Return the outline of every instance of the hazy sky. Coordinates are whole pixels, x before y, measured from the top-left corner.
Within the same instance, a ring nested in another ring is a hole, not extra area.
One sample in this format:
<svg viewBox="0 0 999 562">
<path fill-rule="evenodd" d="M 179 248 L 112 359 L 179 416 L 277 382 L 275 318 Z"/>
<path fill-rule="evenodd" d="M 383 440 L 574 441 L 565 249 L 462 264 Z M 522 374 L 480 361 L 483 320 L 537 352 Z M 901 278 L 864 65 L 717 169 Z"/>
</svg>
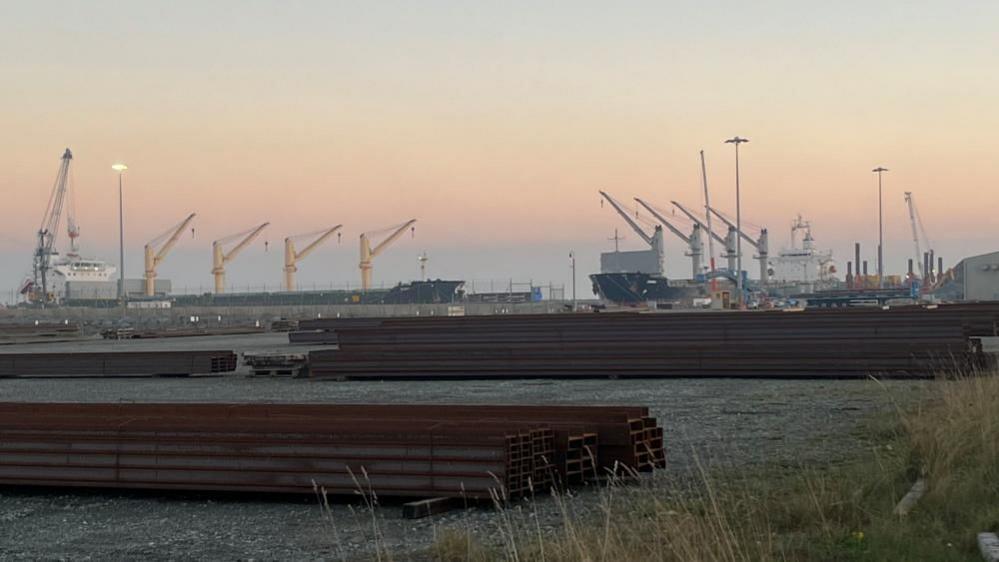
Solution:
<svg viewBox="0 0 999 562">
<path fill-rule="evenodd" d="M 874 267 L 877 189 L 871 168 L 884 164 L 888 267 L 899 271 L 913 251 L 902 192 L 913 191 L 931 240 L 946 262 L 999 247 L 999 140 L 999 2 L 848 1 L 674 2 L 303 2 L 94 2 L 7 2 L 0 13 L 0 196 L 5 212 L 0 223 L 0 288 L 14 287 L 29 271 L 32 245 L 65 146 L 73 149 L 77 209 L 85 253 L 117 262 L 116 160 L 125 161 L 128 276 L 141 276 L 141 246 L 190 212 L 199 212 L 194 240 L 188 234 L 159 272 L 180 287 L 210 286 L 210 241 L 269 219 L 267 235 L 230 266 L 229 281 L 238 286 L 280 284 L 283 237 L 343 222 L 343 245 L 330 244 L 299 266 L 302 285 L 357 282 L 357 235 L 417 217 L 417 228 L 375 262 L 376 284 L 416 278 L 419 252 L 428 251 L 432 276 L 567 282 L 569 249 L 577 251 L 580 278 L 598 268 L 598 253 L 614 247 L 608 239 L 618 227 L 630 249 L 641 243 L 596 195 L 600 188 L 626 200 L 639 195 L 667 207 L 669 199 L 701 203 L 698 150 L 705 149 L 713 200 L 722 208 L 734 210 L 734 165 L 726 138 L 739 134 L 752 140 L 742 148 L 744 218 L 770 229 L 773 249 L 787 243 L 789 222 L 798 211 L 811 219 L 819 246 L 833 249 L 843 271 L 857 239 Z M 671 237 L 667 259 L 671 276 L 690 274 L 681 241 Z"/>
</svg>

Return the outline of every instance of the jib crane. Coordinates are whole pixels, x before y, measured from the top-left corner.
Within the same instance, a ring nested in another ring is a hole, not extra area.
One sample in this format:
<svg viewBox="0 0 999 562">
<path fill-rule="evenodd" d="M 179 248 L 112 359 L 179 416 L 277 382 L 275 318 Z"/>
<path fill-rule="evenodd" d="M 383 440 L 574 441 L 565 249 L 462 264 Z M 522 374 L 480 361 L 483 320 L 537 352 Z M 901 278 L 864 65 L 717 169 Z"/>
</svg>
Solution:
<svg viewBox="0 0 999 562">
<path fill-rule="evenodd" d="M 145 296 L 155 296 L 155 280 L 157 276 L 157 268 L 166 257 L 187 227 L 197 215 L 192 213 L 179 223 L 145 245 L 144 250 L 145 276 Z"/>
<path fill-rule="evenodd" d="M 752 246 L 757 252 L 755 259 L 759 260 L 760 264 L 760 279 L 761 283 L 766 283 L 769 277 L 768 264 L 768 255 L 769 251 L 768 234 L 766 228 L 760 228 L 760 234 L 758 238 L 754 239 L 741 230 L 737 233 Z M 712 207 L 708 206 L 708 210 L 728 225 L 731 229 L 736 229 L 736 225 L 722 213 Z"/>
<path fill-rule="evenodd" d="M 404 233 L 407 228 L 411 228 L 417 219 L 411 219 L 401 224 L 375 231 L 366 232 L 360 235 L 360 261 L 359 266 L 361 274 L 361 284 L 362 290 L 368 291 L 371 286 L 373 264 L 373 260 L 391 244 L 395 241 Z M 373 249 L 370 244 L 370 237 L 376 235 L 385 233 L 390 232 L 388 236 Z"/>
<path fill-rule="evenodd" d="M 285 238 L 284 265 L 284 270 L 285 290 L 290 292 L 296 290 L 295 279 L 295 274 L 297 271 L 297 262 L 303 259 L 331 236 L 342 228 L 341 224 L 328 229 L 292 236 Z M 294 241 L 309 237 L 318 236 L 315 239 L 301 250 L 297 250 Z"/>
<path fill-rule="evenodd" d="M 31 292 L 31 301 L 40 302 L 43 306 L 51 300 L 48 288 L 48 271 L 51 266 L 51 259 L 53 254 L 63 207 L 68 189 L 70 166 L 73 156 L 71 151 L 68 147 L 63 154 L 57 175 L 37 236 L 38 243 L 35 252 L 33 262 L 33 286 Z M 74 237 L 75 224 L 69 224 L 70 235 Z"/>
<path fill-rule="evenodd" d="M 705 225 L 696 215 L 677 201 L 670 202 L 696 224 L 700 225 L 709 235 L 725 247 L 725 252 L 724 256 L 727 261 L 727 267 L 730 273 L 734 274 L 736 269 L 736 229 L 730 226 L 727 235 L 723 238 Z"/>
<path fill-rule="evenodd" d="M 927 236 L 920 216 L 911 192 L 905 192 L 904 196 L 907 206 L 911 225 L 913 241 L 915 250 L 915 260 L 918 264 L 920 275 L 926 282 L 932 282 L 934 277 L 933 273 L 934 269 L 933 257 L 934 251 Z M 920 238 L 920 234 L 928 250 L 928 255 L 924 255 L 921 250 Z"/>
<path fill-rule="evenodd" d="M 215 293 L 220 294 L 224 293 L 225 280 L 225 266 L 230 262 L 265 229 L 269 225 L 269 221 L 258 226 L 236 234 L 212 242 L 213 264 L 212 272 L 214 275 Z M 241 240 L 226 253 L 224 249 L 225 244 L 237 239 Z"/>
<path fill-rule="evenodd" d="M 692 232 L 688 235 L 686 235 L 671 223 L 666 217 L 650 204 L 639 198 L 634 199 L 652 214 L 661 224 L 667 228 L 675 235 L 687 244 L 689 249 L 687 256 L 691 257 L 692 267 L 692 278 L 696 278 L 704 273 L 702 263 L 703 250 L 704 246 L 701 231 L 701 226 L 695 222 Z"/>
<path fill-rule="evenodd" d="M 618 201 L 604 191 L 598 191 L 601 195 L 639 236 L 643 240 L 657 253 L 659 260 L 659 266 L 661 270 L 665 255 L 665 247 L 663 237 L 663 231 L 661 226 L 656 225 L 652 234 L 648 234 L 630 215 Z"/>
</svg>

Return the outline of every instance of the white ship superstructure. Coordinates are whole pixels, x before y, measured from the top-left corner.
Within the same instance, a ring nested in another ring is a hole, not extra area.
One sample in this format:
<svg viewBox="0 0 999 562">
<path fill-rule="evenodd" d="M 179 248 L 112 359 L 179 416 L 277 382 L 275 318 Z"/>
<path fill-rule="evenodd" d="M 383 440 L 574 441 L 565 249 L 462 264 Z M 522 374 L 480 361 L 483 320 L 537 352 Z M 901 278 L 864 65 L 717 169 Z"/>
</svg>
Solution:
<svg viewBox="0 0 999 562">
<path fill-rule="evenodd" d="M 78 239 L 80 235 L 80 229 L 76 220 L 70 168 L 73 156 L 68 147 L 63 154 L 54 186 L 40 227 L 37 233 L 38 245 L 34 251 L 33 277 L 23 285 L 21 291 L 29 301 L 41 304 L 59 302 L 69 297 L 69 287 L 85 287 L 95 294 L 114 293 L 107 287 L 117 285 L 110 280 L 118 269 L 98 259 L 80 257 Z M 56 248 L 64 206 L 68 203 L 66 226 L 69 238 L 69 250 L 65 256 L 60 255 Z"/>
<path fill-rule="evenodd" d="M 811 230 L 810 222 L 803 220 L 799 214 L 791 225 L 791 242 L 790 247 L 782 249 L 770 263 L 773 271 L 773 280 L 780 283 L 811 284 L 817 284 L 827 283 L 834 280 L 835 264 L 831 250 L 821 251 L 815 248 Z M 798 242 L 799 231 L 803 233 L 800 244 Z"/>
</svg>

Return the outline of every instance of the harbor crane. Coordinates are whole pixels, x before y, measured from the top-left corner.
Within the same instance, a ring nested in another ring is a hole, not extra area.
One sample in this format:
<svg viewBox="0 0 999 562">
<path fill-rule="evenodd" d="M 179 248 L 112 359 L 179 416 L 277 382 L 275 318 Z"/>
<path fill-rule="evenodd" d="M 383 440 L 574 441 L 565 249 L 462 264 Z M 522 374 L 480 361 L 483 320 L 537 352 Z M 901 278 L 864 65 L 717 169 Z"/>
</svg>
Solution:
<svg viewBox="0 0 999 562">
<path fill-rule="evenodd" d="M 904 197 L 908 210 L 911 226 L 913 240 L 915 251 L 915 262 L 918 264 L 920 276 L 927 282 L 932 282 L 934 269 L 933 257 L 934 251 L 927 236 L 920 216 L 911 192 L 905 192 Z M 921 252 L 920 235 L 925 243 L 929 253 L 925 255 Z"/>
<path fill-rule="evenodd" d="M 179 223 L 145 245 L 144 250 L 145 276 L 145 296 L 155 296 L 155 280 L 157 276 L 157 268 L 166 257 L 196 215 L 192 213 Z"/>
<path fill-rule="evenodd" d="M 727 234 L 724 238 L 717 234 L 692 212 L 677 201 L 671 201 L 671 203 L 696 224 L 697 224 L 713 238 L 725 247 L 725 253 L 723 256 L 727 261 L 727 268 L 730 273 L 734 274 L 736 269 L 736 230 L 734 226 L 730 226 Z"/>
<path fill-rule="evenodd" d="M 769 246 L 767 228 L 761 228 L 759 237 L 755 240 L 743 231 L 737 231 L 739 235 L 751 245 L 757 252 L 755 259 L 759 260 L 760 264 L 760 279 L 761 283 L 767 283 L 769 276 L 768 263 Z M 730 228 L 735 229 L 736 225 L 722 213 L 712 207 L 708 206 L 709 212 L 713 214 L 727 224 Z"/>
<path fill-rule="evenodd" d="M 220 294 L 224 293 L 225 281 L 225 266 L 230 262 L 262 232 L 269 225 L 269 221 L 258 226 L 224 238 L 212 242 L 213 266 L 212 272 L 214 276 L 215 293 Z M 238 239 L 240 240 L 227 253 L 223 247 L 229 243 Z"/>
<path fill-rule="evenodd" d="M 341 224 L 328 229 L 287 237 L 284 241 L 284 270 L 285 290 L 291 292 L 296 290 L 295 279 L 295 274 L 297 271 L 297 262 L 303 259 L 331 236 L 342 228 Z M 300 251 L 296 250 L 295 245 L 296 240 L 314 236 L 318 236 Z"/>
<path fill-rule="evenodd" d="M 601 195 L 615 210 L 636 233 L 643 240 L 654 250 L 658 253 L 661 262 L 664 256 L 664 244 L 662 227 L 657 225 L 651 235 L 646 232 L 630 215 L 619 202 L 604 191 L 598 191 Z"/>
<path fill-rule="evenodd" d="M 34 254 L 33 265 L 33 284 L 30 294 L 32 302 L 40 302 L 43 306 L 51 300 L 48 284 L 48 272 L 50 268 L 62 212 L 69 186 L 70 165 L 73 157 L 71 150 L 67 148 L 62 156 L 60 166 L 57 175 L 37 236 L 38 243 Z M 79 231 L 71 220 L 69 226 L 70 235 L 74 240 Z"/>
<path fill-rule="evenodd" d="M 404 233 L 407 228 L 411 228 L 417 219 L 410 219 L 404 223 L 376 231 L 365 232 L 360 235 L 360 261 L 359 266 L 361 274 L 361 282 L 362 290 L 368 291 L 371 287 L 373 260 L 391 244 L 399 238 Z M 370 244 L 370 237 L 376 235 L 385 233 L 391 232 L 384 240 L 372 248 Z"/>
<path fill-rule="evenodd" d="M 695 222 L 692 231 L 689 235 L 686 235 L 666 219 L 666 217 L 650 204 L 639 198 L 634 200 L 646 209 L 664 226 L 688 245 L 689 249 L 686 255 L 691 257 L 692 267 L 692 278 L 696 278 L 704 273 L 702 264 L 702 260 L 704 245 L 701 232 L 701 226 Z"/>
</svg>

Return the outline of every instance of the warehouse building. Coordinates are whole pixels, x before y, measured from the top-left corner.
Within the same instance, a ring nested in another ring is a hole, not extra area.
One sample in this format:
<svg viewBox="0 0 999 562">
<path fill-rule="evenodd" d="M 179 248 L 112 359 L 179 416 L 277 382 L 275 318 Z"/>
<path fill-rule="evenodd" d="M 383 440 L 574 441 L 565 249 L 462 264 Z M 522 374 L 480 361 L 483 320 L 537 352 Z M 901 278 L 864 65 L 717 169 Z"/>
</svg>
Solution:
<svg viewBox="0 0 999 562">
<path fill-rule="evenodd" d="M 940 300 L 955 301 L 992 301 L 999 300 L 999 251 L 965 258 L 944 274 L 944 278 L 937 289 L 933 291 L 934 296 Z"/>
</svg>

